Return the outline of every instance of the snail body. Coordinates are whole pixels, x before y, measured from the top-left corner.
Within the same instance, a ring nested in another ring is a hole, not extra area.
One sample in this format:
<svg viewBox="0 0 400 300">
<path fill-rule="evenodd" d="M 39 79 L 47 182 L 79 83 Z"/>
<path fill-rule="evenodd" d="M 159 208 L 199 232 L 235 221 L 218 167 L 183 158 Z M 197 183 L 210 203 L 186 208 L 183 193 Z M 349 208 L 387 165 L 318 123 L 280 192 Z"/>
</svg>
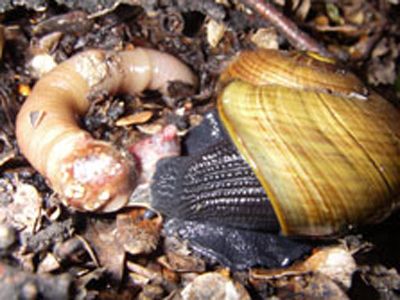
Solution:
<svg viewBox="0 0 400 300">
<path fill-rule="evenodd" d="M 326 59 L 303 53 L 259 50 L 240 53 L 220 77 L 219 87 L 220 91 L 217 105 L 219 118 L 236 149 L 245 160 L 257 179 L 255 183 L 236 161 L 237 155 L 228 154 L 229 146 L 221 146 L 217 152 L 204 151 L 194 157 L 180 158 L 180 163 L 163 162 L 160 169 L 168 169 L 168 164 L 174 164 L 173 173 L 168 179 L 162 170 L 156 173 L 153 189 L 154 205 L 167 215 L 183 219 L 204 219 L 248 229 L 274 231 L 278 222 L 279 231 L 285 235 L 304 236 L 332 236 L 359 225 L 380 222 L 399 206 L 400 183 L 400 113 L 396 108 L 376 93 L 368 90 L 356 76 L 341 69 Z M 176 179 L 182 192 L 174 195 L 173 212 L 169 207 L 165 184 L 171 178 Z"/>
</svg>

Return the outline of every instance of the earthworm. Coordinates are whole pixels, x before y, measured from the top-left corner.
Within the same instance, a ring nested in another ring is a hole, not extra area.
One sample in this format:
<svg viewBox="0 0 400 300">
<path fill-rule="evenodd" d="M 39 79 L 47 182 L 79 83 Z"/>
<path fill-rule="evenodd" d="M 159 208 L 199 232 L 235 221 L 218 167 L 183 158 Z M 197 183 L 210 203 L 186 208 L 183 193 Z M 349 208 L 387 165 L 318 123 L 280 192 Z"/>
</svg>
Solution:
<svg viewBox="0 0 400 300">
<path fill-rule="evenodd" d="M 307 51 L 311 51 L 316 52 L 324 56 L 332 57 L 332 55 L 324 46 L 320 44 L 310 36 L 304 32 L 300 30 L 298 26 L 292 21 L 275 8 L 272 4 L 262 0 L 242 0 L 243 3 L 261 15 L 265 19 L 274 25 L 287 39 L 294 47 L 300 50 Z"/>
<path fill-rule="evenodd" d="M 122 151 L 119 151 L 109 143 L 95 139 L 87 132 L 79 127 L 79 119 L 88 111 L 90 104 L 89 99 L 99 93 L 106 92 L 110 94 L 122 93 L 135 94 L 148 89 L 167 93 L 169 81 L 179 81 L 196 86 L 197 80 L 189 68 L 173 56 L 154 50 L 143 48 L 135 48 L 134 50 L 120 51 L 88 50 L 76 55 L 57 66 L 38 81 L 22 106 L 16 120 L 16 131 L 17 141 L 22 153 L 36 170 L 46 178 L 54 191 L 60 194 L 63 202 L 67 205 L 81 211 L 111 212 L 121 208 L 127 201 L 137 182 L 138 174 L 137 167 L 134 159 Z"/>
</svg>

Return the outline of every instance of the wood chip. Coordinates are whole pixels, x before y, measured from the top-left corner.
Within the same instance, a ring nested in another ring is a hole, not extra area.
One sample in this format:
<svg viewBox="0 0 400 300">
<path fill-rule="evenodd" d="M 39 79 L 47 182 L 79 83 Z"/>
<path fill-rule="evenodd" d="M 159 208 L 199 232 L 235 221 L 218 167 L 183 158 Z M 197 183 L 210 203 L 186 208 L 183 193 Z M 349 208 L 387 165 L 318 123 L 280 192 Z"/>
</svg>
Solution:
<svg viewBox="0 0 400 300">
<path fill-rule="evenodd" d="M 151 111 L 143 111 L 124 117 L 123 117 L 117 120 L 115 124 L 117 126 L 127 126 L 131 125 L 142 124 L 147 122 L 152 118 L 153 114 L 153 112 Z"/>
</svg>

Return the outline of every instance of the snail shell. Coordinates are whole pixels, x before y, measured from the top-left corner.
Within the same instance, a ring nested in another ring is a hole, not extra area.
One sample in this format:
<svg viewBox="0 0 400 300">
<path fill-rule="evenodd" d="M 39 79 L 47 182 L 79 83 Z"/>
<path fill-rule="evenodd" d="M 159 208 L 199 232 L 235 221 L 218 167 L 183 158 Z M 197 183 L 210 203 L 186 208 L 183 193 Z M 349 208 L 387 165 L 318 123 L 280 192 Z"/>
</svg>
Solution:
<svg viewBox="0 0 400 300">
<path fill-rule="evenodd" d="M 219 84 L 218 114 L 230 138 L 248 164 L 239 163 L 240 156 L 228 143 L 219 141 L 212 148 L 214 152 L 201 151 L 193 157 L 182 157 L 160 163 L 152 186 L 153 206 L 168 216 L 194 220 L 201 219 L 218 223 L 226 223 L 235 227 L 275 230 L 278 222 L 282 233 L 286 235 L 324 236 L 336 234 L 357 225 L 378 222 L 386 217 L 399 206 L 400 182 L 400 112 L 376 93 L 368 90 L 356 76 L 339 68 L 331 61 L 313 54 L 267 50 L 241 52 L 231 63 L 221 76 Z M 246 171 L 251 167 L 259 183 Z M 257 187 L 260 182 L 263 189 Z"/>
<path fill-rule="evenodd" d="M 375 222 L 383 219 L 399 205 L 400 183 L 400 112 L 375 92 L 367 90 L 355 76 L 340 69 L 330 62 L 305 54 L 261 50 L 254 52 L 245 52 L 238 56 L 222 76 L 221 83 L 224 87 L 218 101 L 218 110 L 224 125 L 233 141 L 253 170 L 268 195 L 284 234 L 321 236 L 334 234 L 354 225 Z"/>
</svg>

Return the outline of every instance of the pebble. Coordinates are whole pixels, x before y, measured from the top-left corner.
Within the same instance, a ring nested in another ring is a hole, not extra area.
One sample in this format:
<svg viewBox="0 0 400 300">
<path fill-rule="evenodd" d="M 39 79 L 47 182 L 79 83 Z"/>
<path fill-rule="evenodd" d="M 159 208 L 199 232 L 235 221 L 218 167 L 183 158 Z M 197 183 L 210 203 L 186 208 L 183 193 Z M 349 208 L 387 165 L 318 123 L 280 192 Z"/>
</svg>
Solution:
<svg viewBox="0 0 400 300">
<path fill-rule="evenodd" d="M 12 246 L 15 243 L 16 239 L 16 235 L 15 230 L 11 227 L 5 224 L 0 224 L 0 250 L 5 250 Z"/>
</svg>

